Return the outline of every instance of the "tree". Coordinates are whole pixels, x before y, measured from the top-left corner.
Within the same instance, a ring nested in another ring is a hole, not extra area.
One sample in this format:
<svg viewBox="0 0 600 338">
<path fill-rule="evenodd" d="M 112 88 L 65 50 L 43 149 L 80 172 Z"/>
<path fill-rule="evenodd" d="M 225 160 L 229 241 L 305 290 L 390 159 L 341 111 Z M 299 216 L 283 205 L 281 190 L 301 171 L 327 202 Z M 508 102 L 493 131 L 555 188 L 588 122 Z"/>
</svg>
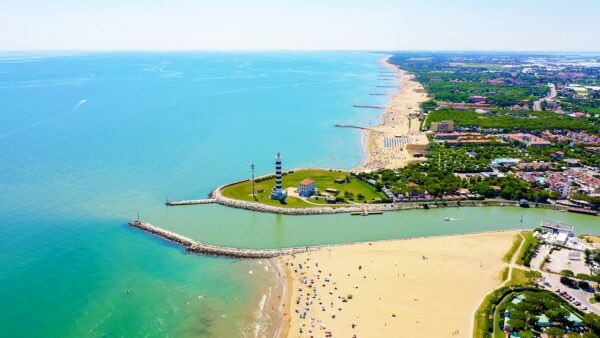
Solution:
<svg viewBox="0 0 600 338">
<path fill-rule="evenodd" d="M 563 270 L 559 273 L 561 273 L 561 275 L 568 277 L 574 277 L 575 275 L 573 271 L 569 270 Z"/>
<path fill-rule="evenodd" d="M 582 337 L 585 338 L 600 338 L 599 336 L 590 331 L 586 331 L 588 332 L 584 332 Z"/>
<path fill-rule="evenodd" d="M 559 328 L 555 327 L 551 327 L 546 330 L 546 333 L 549 337 L 554 338 L 561 338 L 565 333 L 565 331 Z"/>
<path fill-rule="evenodd" d="M 521 338 L 534 338 L 534 336 L 532 332 L 533 331 L 526 330 L 528 331 L 521 331 L 520 334 Z"/>
<path fill-rule="evenodd" d="M 596 264 L 600 264 L 600 249 L 595 249 L 591 251 L 590 256 L 591 261 L 595 262 Z"/>
<path fill-rule="evenodd" d="M 518 331 L 520 331 L 524 329 L 525 328 L 527 324 L 526 320 L 525 320 L 521 318 L 511 318 L 508 320 L 508 324 L 513 330 Z"/>
<path fill-rule="evenodd" d="M 600 334 L 600 316 L 597 315 L 593 313 L 587 313 L 589 314 L 585 314 L 583 318 L 584 324 L 591 328 L 594 333 L 596 334 Z"/>
<path fill-rule="evenodd" d="M 554 308 L 550 309 L 546 312 L 546 316 L 553 322 L 565 322 L 567 317 L 569 316 L 569 311 L 561 307 L 557 307 L 559 308 Z"/>
<path fill-rule="evenodd" d="M 561 276 L 560 279 L 560 281 L 561 283 L 570 287 L 574 287 L 576 282 L 573 280 L 565 276 Z"/>
<path fill-rule="evenodd" d="M 589 290 L 591 289 L 591 285 L 586 281 L 579 281 L 578 284 L 579 288 L 583 289 L 584 290 Z"/>
</svg>

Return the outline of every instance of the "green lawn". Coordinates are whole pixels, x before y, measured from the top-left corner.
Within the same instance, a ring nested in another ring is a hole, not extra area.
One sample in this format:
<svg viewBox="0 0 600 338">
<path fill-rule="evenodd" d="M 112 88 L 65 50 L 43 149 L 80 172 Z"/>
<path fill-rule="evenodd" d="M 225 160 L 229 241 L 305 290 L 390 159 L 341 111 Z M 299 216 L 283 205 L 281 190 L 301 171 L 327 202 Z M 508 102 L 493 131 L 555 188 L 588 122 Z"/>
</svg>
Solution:
<svg viewBox="0 0 600 338">
<path fill-rule="evenodd" d="M 531 231 L 521 232 L 525 238 L 525 243 L 521 249 L 518 254 L 518 258 L 516 262 L 519 265 L 529 266 L 530 261 L 532 256 L 536 249 L 539 242 L 539 240 L 533 236 L 533 232 Z"/>
<path fill-rule="evenodd" d="M 509 263 L 513 257 L 516 251 L 519 247 L 523 241 L 523 237 L 520 236 L 522 235 L 517 234 L 509 250 L 502 259 L 506 262 Z"/>
<path fill-rule="evenodd" d="M 513 269 L 511 279 L 507 284 L 507 286 L 521 286 L 530 285 L 532 282 L 541 277 L 540 273 L 536 271 L 530 271 L 514 268 Z"/>
<path fill-rule="evenodd" d="M 369 203 L 375 198 L 380 198 L 385 199 L 385 195 L 381 192 L 376 191 L 374 187 L 359 179 L 352 176 L 349 183 L 335 183 L 335 178 L 346 178 L 349 174 L 341 171 L 325 170 L 300 170 L 292 173 L 288 173 L 283 176 L 283 188 L 298 187 L 299 182 L 307 178 L 315 180 L 316 188 L 323 192 L 328 188 L 338 189 L 340 192 L 338 196 L 344 197 L 346 192 L 353 194 L 353 198 L 346 199 L 346 202 Z M 252 185 L 250 181 L 245 181 L 225 188 L 221 191 L 224 196 L 236 199 L 250 201 L 255 201 L 269 205 L 287 207 L 315 207 L 317 206 L 294 197 L 288 197 L 284 203 L 270 199 L 270 193 L 275 184 L 275 179 L 273 177 L 255 183 L 255 191 L 264 191 L 256 194 L 256 201 L 252 196 Z M 312 196 L 309 200 L 313 203 L 325 206 L 333 206 L 330 204 L 326 204 L 325 198 L 320 196 L 318 200 Z M 364 199 L 358 200 L 358 194 L 362 194 Z"/>
</svg>

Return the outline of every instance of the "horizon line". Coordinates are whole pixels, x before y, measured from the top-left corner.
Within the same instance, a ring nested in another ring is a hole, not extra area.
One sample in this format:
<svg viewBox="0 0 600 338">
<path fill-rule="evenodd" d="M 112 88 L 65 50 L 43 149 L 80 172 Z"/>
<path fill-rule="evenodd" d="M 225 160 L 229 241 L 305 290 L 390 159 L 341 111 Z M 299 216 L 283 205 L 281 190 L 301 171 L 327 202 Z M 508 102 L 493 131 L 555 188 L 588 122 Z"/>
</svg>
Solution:
<svg viewBox="0 0 600 338">
<path fill-rule="evenodd" d="M 564 54 L 574 53 L 593 54 L 600 54 L 600 50 L 523 50 L 501 49 L 405 49 L 149 49 L 55 49 L 16 49 L 12 50 L 0 48 L 0 53 L 96 53 L 135 52 L 180 52 L 184 53 L 189 52 L 213 52 L 217 53 L 222 52 L 365 52 L 378 53 L 419 52 L 442 53 L 514 53 L 533 54 L 537 53 Z"/>
</svg>

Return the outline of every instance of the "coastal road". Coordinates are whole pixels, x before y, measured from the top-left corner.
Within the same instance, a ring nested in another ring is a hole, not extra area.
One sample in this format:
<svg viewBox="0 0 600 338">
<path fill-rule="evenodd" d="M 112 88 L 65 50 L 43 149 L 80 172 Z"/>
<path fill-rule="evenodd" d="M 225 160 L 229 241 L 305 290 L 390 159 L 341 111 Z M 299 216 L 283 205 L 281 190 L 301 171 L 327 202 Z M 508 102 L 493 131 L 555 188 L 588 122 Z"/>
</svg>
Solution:
<svg viewBox="0 0 600 338">
<path fill-rule="evenodd" d="M 533 105 L 533 109 L 536 111 L 542 111 L 542 106 L 541 108 L 542 101 L 551 101 L 557 96 L 557 92 L 556 85 L 552 83 L 548 83 L 548 87 L 550 88 L 550 93 L 546 96 L 540 100 L 534 101 Z"/>
</svg>

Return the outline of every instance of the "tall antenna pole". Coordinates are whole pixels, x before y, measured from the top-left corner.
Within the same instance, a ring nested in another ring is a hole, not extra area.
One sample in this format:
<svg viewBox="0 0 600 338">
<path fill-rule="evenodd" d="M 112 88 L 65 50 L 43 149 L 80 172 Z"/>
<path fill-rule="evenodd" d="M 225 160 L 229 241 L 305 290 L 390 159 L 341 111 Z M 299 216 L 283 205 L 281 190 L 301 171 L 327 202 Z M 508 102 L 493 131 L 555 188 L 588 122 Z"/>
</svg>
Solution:
<svg viewBox="0 0 600 338">
<path fill-rule="evenodd" d="M 256 199 L 255 192 L 255 164 L 253 163 L 251 163 L 252 179 L 252 195 L 254 199 Z"/>
</svg>

